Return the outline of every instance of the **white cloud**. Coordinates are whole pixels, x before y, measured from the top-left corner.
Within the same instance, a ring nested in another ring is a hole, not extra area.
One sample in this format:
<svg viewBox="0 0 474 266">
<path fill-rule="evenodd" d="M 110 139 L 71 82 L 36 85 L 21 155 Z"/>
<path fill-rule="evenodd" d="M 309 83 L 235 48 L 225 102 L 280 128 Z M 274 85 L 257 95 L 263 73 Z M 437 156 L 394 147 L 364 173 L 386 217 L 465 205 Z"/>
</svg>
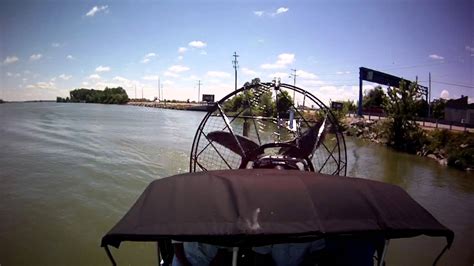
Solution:
<svg viewBox="0 0 474 266">
<path fill-rule="evenodd" d="M 473 53 L 474 53 L 474 47 L 472 47 L 468 45 L 465 46 L 466 51 Z"/>
<path fill-rule="evenodd" d="M 242 73 L 245 75 L 252 76 L 257 76 L 258 74 L 257 72 L 248 68 L 243 67 L 242 69 Z"/>
<path fill-rule="evenodd" d="M 288 78 L 289 74 L 284 72 L 277 72 L 275 73 L 269 74 L 268 77 L 272 79 L 274 78 L 278 78 L 282 79 L 284 78 Z"/>
<path fill-rule="evenodd" d="M 61 44 L 56 42 L 53 42 L 51 45 L 52 47 L 57 48 L 61 46 Z"/>
<path fill-rule="evenodd" d="M 358 96 L 358 86 L 320 86 L 322 87 L 315 88 L 311 90 L 314 95 L 319 98 L 322 102 L 327 104 L 331 101 L 357 100 Z M 367 89 L 369 87 L 363 86 Z"/>
<path fill-rule="evenodd" d="M 168 68 L 168 69 L 170 72 L 177 73 L 188 71 L 190 68 L 186 66 L 180 65 L 174 65 Z"/>
<path fill-rule="evenodd" d="M 202 55 L 207 55 L 207 52 L 204 50 L 203 50 L 199 53 Z"/>
<path fill-rule="evenodd" d="M 445 57 L 436 54 L 433 54 L 429 55 L 429 58 L 436 60 L 443 60 L 444 58 Z"/>
<path fill-rule="evenodd" d="M 151 81 L 158 80 L 159 78 L 159 76 L 155 75 L 146 75 L 148 76 L 143 76 L 142 79 L 145 80 Z"/>
<path fill-rule="evenodd" d="M 178 53 L 182 53 L 181 54 L 186 52 L 187 50 L 187 48 L 185 47 L 179 47 L 178 49 Z"/>
<path fill-rule="evenodd" d="M 49 89 L 54 88 L 54 83 L 52 82 L 38 82 L 36 83 L 36 87 L 37 87 L 41 89 Z"/>
<path fill-rule="evenodd" d="M 31 89 L 35 88 L 44 89 L 55 89 L 55 85 L 54 82 L 38 82 L 35 84 L 31 84 L 26 86 L 26 88 L 30 88 Z"/>
<path fill-rule="evenodd" d="M 98 66 L 95 70 L 97 72 L 107 72 L 111 70 L 111 68 L 107 66 L 103 66 L 102 65 Z"/>
<path fill-rule="evenodd" d="M 60 78 L 64 80 L 68 80 L 73 77 L 70 75 L 62 74 L 59 76 L 57 77 Z"/>
<path fill-rule="evenodd" d="M 268 64 L 263 64 L 262 63 L 261 68 L 266 69 L 275 69 L 284 68 L 288 66 L 289 64 L 293 63 L 295 59 L 295 55 L 293 54 L 288 53 L 285 53 L 278 55 L 278 58 L 276 62 L 272 64 L 266 63 Z"/>
<path fill-rule="evenodd" d="M 141 62 L 144 63 L 149 63 L 147 62 L 151 61 L 151 58 L 157 57 L 157 55 L 155 53 L 151 52 L 147 54 L 143 57 L 143 58 Z"/>
<path fill-rule="evenodd" d="M 184 57 L 181 55 L 176 58 L 179 60 L 183 60 Z"/>
<path fill-rule="evenodd" d="M 276 12 L 266 12 L 262 10 L 253 11 L 253 14 L 256 16 L 261 17 L 265 15 L 267 15 L 273 17 L 278 15 L 281 14 L 285 13 L 289 11 L 289 8 L 287 7 L 279 7 L 279 8 L 274 11 Z"/>
<path fill-rule="evenodd" d="M 326 84 L 326 82 L 316 79 L 312 79 L 314 80 L 303 80 L 301 81 L 297 80 L 297 84 L 296 85 L 304 88 L 305 87 L 310 87 L 321 86 Z"/>
<path fill-rule="evenodd" d="M 188 45 L 195 48 L 203 48 L 207 46 L 208 45 L 204 42 L 200 41 L 191 41 Z"/>
<path fill-rule="evenodd" d="M 120 76 L 116 76 L 112 79 L 115 81 L 122 82 L 129 82 L 130 80 L 126 78 Z"/>
<path fill-rule="evenodd" d="M 305 70 L 298 70 L 296 71 L 297 79 L 299 78 L 306 79 L 318 79 L 318 76 L 312 73 L 304 71 Z"/>
<path fill-rule="evenodd" d="M 90 79 L 100 79 L 101 77 L 97 74 L 93 74 L 88 77 Z"/>
<path fill-rule="evenodd" d="M 67 55 L 66 58 L 66 59 L 70 60 L 74 60 L 76 58 L 71 55 Z"/>
<path fill-rule="evenodd" d="M 20 60 L 19 59 L 19 58 L 15 56 L 7 56 L 3 62 L 5 64 L 9 64 L 14 63 Z"/>
<path fill-rule="evenodd" d="M 108 5 L 104 5 L 106 6 L 94 6 L 90 11 L 86 13 L 86 16 L 90 16 L 91 17 L 95 15 L 95 14 L 104 11 L 102 12 L 108 13 Z"/>
<path fill-rule="evenodd" d="M 166 85 L 174 85 L 175 83 L 175 82 L 168 80 L 163 80 L 165 81 L 161 82 L 161 84 Z"/>
<path fill-rule="evenodd" d="M 88 86 L 89 84 L 89 82 L 85 81 L 83 82 L 82 83 L 83 86 Z"/>
<path fill-rule="evenodd" d="M 30 60 L 33 61 L 34 61 L 38 60 L 42 58 L 42 54 L 34 54 L 30 56 Z"/>
<path fill-rule="evenodd" d="M 287 12 L 289 9 L 290 8 L 285 7 L 281 7 L 276 10 L 276 14 L 279 14 Z"/>
<path fill-rule="evenodd" d="M 231 75 L 229 73 L 221 71 L 208 71 L 206 75 L 209 77 L 214 78 L 229 78 Z"/>
<path fill-rule="evenodd" d="M 179 77 L 179 75 L 175 73 L 168 71 L 164 72 L 164 75 L 170 77 L 175 77 L 173 78 Z"/>
<path fill-rule="evenodd" d="M 10 72 L 8 72 L 6 73 L 8 77 L 10 77 L 14 75 Z"/>
<path fill-rule="evenodd" d="M 442 90 L 442 92 L 440 94 L 440 98 L 449 99 L 449 91 L 447 90 Z"/>
</svg>

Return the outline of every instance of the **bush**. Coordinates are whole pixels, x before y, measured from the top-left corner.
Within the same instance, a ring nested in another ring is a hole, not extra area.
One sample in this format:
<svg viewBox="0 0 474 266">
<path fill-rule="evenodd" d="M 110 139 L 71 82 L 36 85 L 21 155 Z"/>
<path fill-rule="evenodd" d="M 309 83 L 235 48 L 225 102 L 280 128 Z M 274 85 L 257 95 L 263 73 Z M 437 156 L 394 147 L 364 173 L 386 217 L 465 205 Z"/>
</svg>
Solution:
<svg viewBox="0 0 474 266">
<path fill-rule="evenodd" d="M 426 147 L 428 153 L 437 153 L 443 156 L 447 157 L 448 165 L 459 169 L 474 168 L 474 134 L 466 132 L 460 133 L 451 132 L 445 129 L 441 130 L 435 130 L 427 134 L 427 143 Z"/>
</svg>

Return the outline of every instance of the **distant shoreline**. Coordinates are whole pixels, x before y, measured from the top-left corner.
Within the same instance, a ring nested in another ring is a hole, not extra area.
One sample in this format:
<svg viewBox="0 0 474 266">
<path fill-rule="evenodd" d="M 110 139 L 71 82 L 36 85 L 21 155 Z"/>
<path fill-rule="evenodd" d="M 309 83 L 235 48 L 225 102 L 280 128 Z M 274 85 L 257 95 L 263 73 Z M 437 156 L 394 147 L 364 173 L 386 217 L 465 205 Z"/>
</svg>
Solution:
<svg viewBox="0 0 474 266">
<path fill-rule="evenodd" d="M 19 101 L 6 101 L 2 100 L 4 101 L 0 101 L 0 103 L 56 103 L 56 100 L 35 100 Z"/>
<path fill-rule="evenodd" d="M 127 105 L 146 107 L 154 108 L 171 109 L 177 110 L 196 111 L 204 111 L 206 112 L 214 105 L 210 104 L 190 103 L 174 102 L 176 103 L 170 102 L 128 102 Z"/>
</svg>

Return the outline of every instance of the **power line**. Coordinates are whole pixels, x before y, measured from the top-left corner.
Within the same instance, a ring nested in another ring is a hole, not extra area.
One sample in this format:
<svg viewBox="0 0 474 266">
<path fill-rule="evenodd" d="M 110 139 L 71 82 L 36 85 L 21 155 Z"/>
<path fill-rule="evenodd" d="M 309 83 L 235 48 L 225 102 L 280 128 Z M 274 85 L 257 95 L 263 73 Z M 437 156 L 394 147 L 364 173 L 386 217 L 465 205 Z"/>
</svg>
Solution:
<svg viewBox="0 0 474 266">
<path fill-rule="evenodd" d="M 438 81 L 433 81 L 432 79 L 432 82 L 440 84 L 449 85 L 461 87 L 470 88 L 474 88 L 474 86 L 470 85 L 461 84 L 457 84 L 448 82 Z"/>
<path fill-rule="evenodd" d="M 381 69 L 384 71 L 388 71 L 401 69 L 418 68 L 425 67 L 441 65 L 446 64 L 448 63 L 444 61 L 441 62 L 433 63 L 422 64 L 414 65 L 403 66 L 391 68 L 387 68 Z"/>
</svg>

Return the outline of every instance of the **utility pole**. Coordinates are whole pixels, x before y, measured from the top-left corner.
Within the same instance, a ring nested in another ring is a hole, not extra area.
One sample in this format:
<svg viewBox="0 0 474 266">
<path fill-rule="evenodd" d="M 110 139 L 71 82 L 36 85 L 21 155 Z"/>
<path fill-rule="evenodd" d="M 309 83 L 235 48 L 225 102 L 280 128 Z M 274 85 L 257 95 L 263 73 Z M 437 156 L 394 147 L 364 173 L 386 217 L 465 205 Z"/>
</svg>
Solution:
<svg viewBox="0 0 474 266">
<path fill-rule="evenodd" d="M 198 82 L 198 98 L 197 102 L 199 103 L 200 91 L 200 87 L 202 84 L 200 80 Z"/>
<path fill-rule="evenodd" d="M 290 70 L 294 72 L 292 73 L 291 73 L 289 77 L 292 78 L 293 78 L 294 84 L 292 85 L 296 86 L 296 81 L 297 73 L 296 75 L 297 70 L 296 69 L 292 69 Z M 293 92 L 293 102 L 294 100 L 293 104 L 295 105 L 295 89 Z"/>
<path fill-rule="evenodd" d="M 428 99 L 428 118 L 432 117 L 431 116 L 431 108 L 430 104 L 431 98 L 431 72 L 429 72 L 429 84 Z"/>
<path fill-rule="evenodd" d="M 160 101 L 160 85 L 161 87 L 160 83 L 160 79 L 158 76 L 158 101 Z"/>
<path fill-rule="evenodd" d="M 163 101 L 164 99 L 164 86 L 165 85 L 161 84 L 161 95 Z"/>
<path fill-rule="evenodd" d="M 141 89 L 142 93 L 141 97 L 142 95 L 141 99 L 144 99 L 143 92 L 143 87 Z"/>
<path fill-rule="evenodd" d="M 137 99 L 136 90 L 136 83 L 135 86 L 135 99 Z"/>
<path fill-rule="evenodd" d="M 239 66 L 238 67 L 238 62 L 237 57 L 239 57 L 235 51 L 233 55 L 234 59 L 233 61 L 232 61 L 235 74 L 235 86 L 234 90 L 237 90 L 237 69 Z"/>
</svg>

